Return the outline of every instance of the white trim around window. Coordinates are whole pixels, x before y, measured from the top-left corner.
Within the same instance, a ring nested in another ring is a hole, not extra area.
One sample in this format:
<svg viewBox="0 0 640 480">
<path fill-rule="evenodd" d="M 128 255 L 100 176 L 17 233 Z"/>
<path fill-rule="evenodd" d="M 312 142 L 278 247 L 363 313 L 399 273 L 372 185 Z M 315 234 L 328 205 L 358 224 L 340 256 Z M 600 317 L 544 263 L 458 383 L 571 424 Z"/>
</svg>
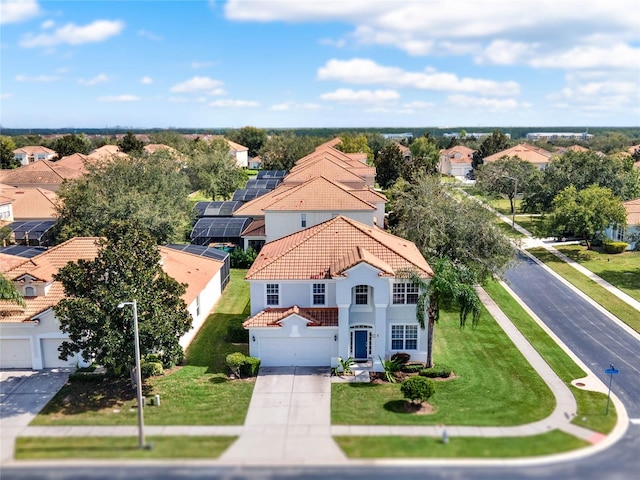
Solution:
<svg viewBox="0 0 640 480">
<path fill-rule="evenodd" d="M 265 304 L 268 306 L 280 306 L 280 284 L 268 283 L 265 286 Z"/>
<path fill-rule="evenodd" d="M 418 284 L 411 282 L 394 282 L 392 286 L 392 304 L 397 305 L 408 304 L 413 305 L 417 304 L 419 295 L 419 288 Z"/>
<path fill-rule="evenodd" d="M 326 283 L 313 283 L 311 287 L 311 306 L 322 306 L 326 305 Z"/>
<path fill-rule="evenodd" d="M 418 346 L 418 325 L 403 325 L 391 325 L 391 350 L 398 351 L 413 350 L 417 350 Z"/>
</svg>

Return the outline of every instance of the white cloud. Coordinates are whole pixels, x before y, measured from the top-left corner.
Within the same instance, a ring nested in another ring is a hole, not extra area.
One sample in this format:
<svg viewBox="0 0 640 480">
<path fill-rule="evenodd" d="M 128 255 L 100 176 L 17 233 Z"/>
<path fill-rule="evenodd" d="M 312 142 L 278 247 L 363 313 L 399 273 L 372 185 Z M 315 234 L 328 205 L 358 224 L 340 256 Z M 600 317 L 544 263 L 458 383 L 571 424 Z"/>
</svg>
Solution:
<svg viewBox="0 0 640 480">
<path fill-rule="evenodd" d="M 144 85 L 148 85 L 153 83 L 153 79 L 152 78 L 148 76 L 145 76 L 140 79 L 140 83 Z"/>
<path fill-rule="evenodd" d="M 13 95 L 12 93 L 6 92 L 7 93 L 3 92 L 4 93 L 0 93 L 0 99 L 7 99 L 12 97 Z"/>
<path fill-rule="evenodd" d="M 214 62 L 203 62 L 193 61 L 191 64 L 191 68 L 196 69 L 200 69 L 207 68 L 213 66 L 214 66 Z"/>
<path fill-rule="evenodd" d="M 109 81 L 109 77 L 105 74 L 101 73 L 96 76 L 92 78 L 88 79 L 86 79 L 82 78 L 78 80 L 78 83 L 84 86 L 92 86 Z"/>
<path fill-rule="evenodd" d="M 272 105 L 269 109 L 275 111 L 286 111 L 294 109 L 313 110 L 317 110 L 322 108 L 322 106 L 316 103 L 308 102 L 310 103 L 297 103 L 289 101 L 290 102 L 285 102 L 277 104 Z"/>
<path fill-rule="evenodd" d="M 218 108 L 231 107 L 233 108 L 238 107 L 258 107 L 259 103 L 254 101 L 242 100 L 222 99 L 224 100 L 219 100 L 209 103 L 209 106 Z"/>
<path fill-rule="evenodd" d="M 100 102 L 125 103 L 132 102 L 140 101 L 140 97 L 134 95 L 126 94 L 123 95 L 111 96 L 103 96 L 98 98 L 99 103 Z"/>
<path fill-rule="evenodd" d="M 388 67 L 380 65 L 372 60 L 357 58 L 347 61 L 333 59 L 328 61 L 325 66 L 318 69 L 318 78 L 322 80 L 338 80 L 346 83 L 359 84 L 380 84 L 398 88 L 412 88 L 428 90 L 474 93 L 485 95 L 501 95 L 505 96 L 519 94 L 520 88 L 516 81 L 499 82 L 487 79 L 469 78 L 460 78 L 455 74 L 426 70 L 422 72 L 410 72 L 397 67 Z"/>
<path fill-rule="evenodd" d="M 323 38 L 318 41 L 319 45 L 333 46 L 331 47 L 341 48 L 345 46 L 346 44 L 346 40 L 344 39 L 339 39 Z"/>
<path fill-rule="evenodd" d="M 198 94 L 206 93 L 212 95 L 222 95 L 226 92 L 220 87 L 224 84 L 221 81 L 212 79 L 208 77 L 196 76 L 188 80 L 175 85 L 169 91 L 176 93 L 200 93 Z"/>
<path fill-rule="evenodd" d="M 640 90 L 634 73 L 627 75 L 620 75 L 612 79 L 610 72 L 582 72 L 565 76 L 566 84 L 564 88 L 547 96 L 556 106 L 563 106 L 587 110 L 610 111 L 625 111 L 637 108 L 640 103 Z"/>
<path fill-rule="evenodd" d="M 163 37 L 143 29 L 141 29 L 136 33 L 141 37 L 146 38 L 153 41 L 162 41 Z"/>
<path fill-rule="evenodd" d="M 404 108 L 415 109 L 429 108 L 434 106 L 434 103 L 430 102 L 420 101 L 415 101 L 411 102 L 403 103 L 402 105 Z"/>
<path fill-rule="evenodd" d="M 15 77 L 15 81 L 20 82 L 35 82 L 44 83 L 53 82 L 59 80 L 60 78 L 59 76 L 45 75 L 37 75 L 31 76 L 20 74 Z"/>
<path fill-rule="evenodd" d="M 41 23 L 41 29 L 47 29 L 52 28 L 55 24 L 55 22 L 54 21 L 49 19 Z"/>
<path fill-rule="evenodd" d="M 335 101 L 345 103 L 375 103 L 393 101 L 401 98 L 397 91 L 393 90 L 355 90 L 342 88 L 333 92 L 329 92 L 321 95 L 320 98 L 327 101 Z"/>
<path fill-rule="evenodd" d="M 43 33 L 38 35 L 28 34 L 24 36 L 20 42 L 20 45 L 26 48 L 43 47 L 52 47 L 62 44 L 77 45 L 100 42 L 104 41 L 111 37 L 119 34 L 124 28 L 123 21 L 97 20 L 85 26 L 78 26 L 72 23 L 69 23 L 51 33 Z"/>
<path fill-rule="evenodd" d="M 37 1 L 33 0 L 9 1 L 3 1 L 0 4 L 0 24 L 19 23 L 30 19 L 40 14 L 40 9 Z"/>
<path fill-rule="evenodd" d="M 578 46 L 571 49 L 550 54 L 543 57 L 533 59 L 530 63 L 533 67 L 561 68 L 570 69 L 606 68 L 623 69 L 629 69 L 638 70 L 638 60 L 640 57 L 640 48 L 634 47 L 624 44 L 618 44 L 610 46 Z"/>
<path fill-rule="evenodd" d="M 521 106 L 516 100 L 512 99 L 478 98 L 465 95 L 452 95 L 447 97 L 447 101 L 449 104 L 459 108 L 477 108 L 487 110 L 491 112 L 502 112 L 516 109 Z"/>
</svg>

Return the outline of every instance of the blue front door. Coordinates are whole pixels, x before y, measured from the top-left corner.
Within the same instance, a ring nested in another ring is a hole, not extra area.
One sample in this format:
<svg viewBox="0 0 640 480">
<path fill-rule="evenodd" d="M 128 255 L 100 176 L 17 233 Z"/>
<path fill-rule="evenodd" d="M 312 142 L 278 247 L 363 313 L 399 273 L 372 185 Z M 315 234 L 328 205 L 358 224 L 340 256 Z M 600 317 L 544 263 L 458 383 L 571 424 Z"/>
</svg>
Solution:
<svg viewBox="0 0 640 480">
<path fill-rule="evenodd" d="M 354 355 L 355 359 L 365 359 L 368 357 L 367 346 L 367 330 L 354 330 Z"/>
</svg>

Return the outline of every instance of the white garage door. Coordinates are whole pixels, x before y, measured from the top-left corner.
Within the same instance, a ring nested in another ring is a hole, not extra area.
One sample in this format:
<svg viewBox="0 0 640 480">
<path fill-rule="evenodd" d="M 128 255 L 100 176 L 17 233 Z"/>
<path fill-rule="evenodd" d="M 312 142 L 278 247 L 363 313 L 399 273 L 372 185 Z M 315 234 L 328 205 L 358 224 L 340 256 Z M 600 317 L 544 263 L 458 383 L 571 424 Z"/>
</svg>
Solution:
<svg viewBox="0 0 640 480">
<path fill-rule="evenodd" d="M 315 338 L 301 338 L 297 337 L 277 338 L 267 338 L 260 339 L 260 351 L 261 365 L 266 366 L 329 366 L 331 362 L 331 346 L 332 338 L 327 337 Z"/>
<path fill-rule="evenodd" d="M 71 367 L 76 365 L 76 361 L 73 357 L 65 361 L 58 358 L 60 353 L 57 349 L 64 340 L 62 339 L 42 339 L 41 344 L 43 363 L 43 368 L 48 368 Z"/>
<path fill-rule="evenodd" d="M 0 342 L 0 368 L 12 368 L 31 369 L 32 367 L 30 340 L 28 339 L 2 339 Z"/>
</svg>

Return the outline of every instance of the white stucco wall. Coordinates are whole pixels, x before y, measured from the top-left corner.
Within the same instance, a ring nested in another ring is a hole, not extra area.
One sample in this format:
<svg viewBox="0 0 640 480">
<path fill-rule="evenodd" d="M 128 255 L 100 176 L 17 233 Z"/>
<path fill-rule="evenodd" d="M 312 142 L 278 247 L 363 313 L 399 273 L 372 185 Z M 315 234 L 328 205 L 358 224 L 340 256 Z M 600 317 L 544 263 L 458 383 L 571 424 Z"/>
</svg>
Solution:
<svg viewBox="0 0 640 480">
<path fill-rule="evenodd" d="M 294 211 L 269 211 L 265 212 L 265 216 L 266 236 L 267 242 L 273 241 L 306 228 L 313 226 L 333 218 L 337 215 L 342 215 L 362 223 L 373 226 L 376 211 L 372 210 L 368 211 Z M 302 213 L 306 215 L 306 227 L 302 227 L 301 218 Z"/>
<path fill-rule="evenodd" d="M 221 271 L 219 270 L 212 278 L 196 299 L 188 306 L 188 310 L 193 319 L 192 328 L 180 338 L 179 342 L 183 349 L 186 349 L 202 326 L 206 320 L 214 306 L 221 296 Z M 199 300 L 199 309 L 198 307 Z"/>
</svg>

